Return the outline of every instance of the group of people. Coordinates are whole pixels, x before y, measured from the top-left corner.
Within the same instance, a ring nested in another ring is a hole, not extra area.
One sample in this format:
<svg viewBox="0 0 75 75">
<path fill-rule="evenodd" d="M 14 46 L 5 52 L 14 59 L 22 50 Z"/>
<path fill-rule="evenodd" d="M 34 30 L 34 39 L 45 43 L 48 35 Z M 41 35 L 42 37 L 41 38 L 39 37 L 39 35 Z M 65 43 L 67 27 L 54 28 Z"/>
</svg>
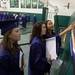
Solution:
<svg viewBox="0 0 75 75">
<path fill-rule="evenodd" d="M 7 13 L 5 12 L 3 13 L 4 12 L 0 13 L 0 21 L 10 19 L 16 19 L 18 22 L 18 24 L 25 28 L 26 28 L 26 27 L 27 22 L 30 22 L 30 16 L 28 15 L 22 14 L 16 13 L 18 14 L 14 13 L 15 14 L 11 13 Z"/>
<path fill-rule="evenodd" d="M 74 29 L 74 23 L 73 25 L 69 25 L 65 30 L 59 33 L 55 33 L 53 30 L 54 26 L 51 20 L 47 20 L 46 22 L 40 22 L 35 24 L 32 31 L 30 42 L 31 45 L 30 46 L 29 60 L 28 75 L 50 75 L 50 70 L 53 60 L 51 60 L 51 56 L 48 57 L 50 58 L 46 58 L 46 40 L 47 38 L 56 37 L 56 52 L 58 56 L 60 55 L 60 51 L 61 41 L 61 37 L 65 34 L 73 29 Z M 66 73 L 65 75 L 67 75 Z"/>
<path fill-rule="evenodd" d="M 19 22 L 17 23 L 24 28 L 26 28 L 27 23 L 28 23 L 32 22 L 33 24 L 37 22 L 37 16 L 35 15 L 32 16 L 28 14 L 18 13 L 13 13 L 15 14 L 6 12 L 1 12 L 0 15 L 0 21 L 10 19 L 15 19 Z"/>
<path fill-rule="evenodd" d="M 47 75 L 45 74 L 49 75 L 50 74 L 50 70 L 52 63 L 53 60 L 51 60 L 51 55 L 47 60 L 46 55 L 46 39 L 49 38 L 53 37 L 54 35 L 56 38 L 56 44 L 57 50 L 56 51 L 58 56 L 60 54 L 59 47 L 60 49 L 61 37 L 62 36 L 66 33 L 72 30 L 73 28 L 74 30 L 74 24 L 69 26 L 63 31 L 60 33 L 56 34 L 53 30 L 54 26 L 51 20 L 47 20 L 46 22 L 39 22 L 34 24 L 36 25 L 33 25 L 32 34 L 31 32 L 30 41 L 30 50 L 29 55 L 28 70 L 28 75 Z M 20 37 L 21 35 L 20 30 L 18 26 L 17 20 L 3 20 L 5 21 L 0 21 L 0 27 L 2 36 L 3 34 L 3 39 L 0 44 L 0 75 L 24 75 L 24 55 L 23 51 L 20 47 L 18 43 L 19 39 L 20 41 Z"/>
</svg>

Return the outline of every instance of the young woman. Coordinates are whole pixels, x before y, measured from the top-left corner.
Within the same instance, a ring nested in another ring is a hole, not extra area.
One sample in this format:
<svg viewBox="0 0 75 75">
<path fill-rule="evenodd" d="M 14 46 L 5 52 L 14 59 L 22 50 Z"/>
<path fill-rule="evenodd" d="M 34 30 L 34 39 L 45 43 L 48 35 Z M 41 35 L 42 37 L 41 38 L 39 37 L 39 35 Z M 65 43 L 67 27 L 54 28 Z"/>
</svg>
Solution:
<svg viewBox="0 0 75 75">
<path fill-rule="evenodd" d="M 69 48 L 70 50 L 69 46 L 70 48 L 70 41 L 69 43 L 70 38 L 69 37 L 71 36 L 68 35 L 66 38 L 67 42 L 65 42 L 65 49 L 61 55 L 61 59 L 65 62 L 67 62 L 65 64 L 67 65 L 64 65 L 64 62 L 60 70 L 59 75 L 70 75 L 68 74 L 73 75 L 72 72 L 73 74 L 72 69 L 72 65 L 71 58 L 72 60 L 70 53 L 71 55 Z M 61 48 L 60 50 L 61 42 L 61 36 L 65 35 L 63 34 L 69 34 L 69 32 L 70 31 L 74 28 L 74 25 L 72 25 L 68 26 L 65 30 L 58 34 L 55 34 L 53 31 L 53 24 L 51 20 L 47 20 L 49 21 L 46 21 L 47 33 L 47 38 L 54 37 L 52 36 L 56 37 L 56 48 L 57 46 L 56 51 L 58 56 L 60 56 L 60 54 Z M 68 68 L 69 66 L 69 70 Z M 65 70 L 64 71 L 64 69 L 65 69 Z M 68 32 L 68 33 L 67 33 L 67 32 Z"/>
<path fill-rule="evenodd" d="M 48 64 L 46 57 L 46 45 L 45 41 L 46 35 L 46 27 L 45 23 L 41 22 L 40 23 L 36 23 L 33 28 L 30 42 L 31 42 L 30 48 L 29 61 L 29 67 L 28 71 L 29 75 L 43 75 L 49 71 L 50 69 L 50 64 Z"/>
<path fill-rule="evenodd" d="M 19 62 L 20 54 L 20 50 L 22 52 L 21 48 L 19 47 L 18 42 L 20 40 L 21 32 L 20 34 L 20 29 L 18 27 L 16 20 L 7 20 L 5 21 L 0 21 L 1 34 L 3 35 L 3 40 L 1 41 L 0 48 L 0 75 L 22 75 L 23 67 L 24 66 L 19 67 Z"/>
<path fill-rule="evenodd" d="M 60 51 L 61 43 L 61 37 L 72 29 L 74 27 L 72 25 L 68 26 L 65 30 L 57 34 L 58 33 L 55 33 L 53 29 L 54 29 L 54 26 L 51 20 L 47 20 L 46 23 L 47 31 L 46 35 L 47 33 L 47 38 L 56 37 L 56 41 L 57 45 L 56 43 L 57 50 L 58 51 L 56 51 L 58 56 L 61 55 L 59 54 L 63 52 Z"/>
</svg>

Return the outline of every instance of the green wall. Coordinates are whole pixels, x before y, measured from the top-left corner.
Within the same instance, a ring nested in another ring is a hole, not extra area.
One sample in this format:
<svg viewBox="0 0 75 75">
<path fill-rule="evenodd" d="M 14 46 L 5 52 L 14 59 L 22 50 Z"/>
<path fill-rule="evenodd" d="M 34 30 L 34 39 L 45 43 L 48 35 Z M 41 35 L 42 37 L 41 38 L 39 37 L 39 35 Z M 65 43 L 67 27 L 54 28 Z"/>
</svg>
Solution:
<svg viewBox="0 0 75 75">
<path fill-rule="evenodd" d="M 55 15 L 54 18 L 55 24 L 55 28 L 56 32 L 57 32 L 61 31 L 59 30 L 66 27 L 69 25 L 70 17 L 70 16 L 59 15 Z"/>
</svg>

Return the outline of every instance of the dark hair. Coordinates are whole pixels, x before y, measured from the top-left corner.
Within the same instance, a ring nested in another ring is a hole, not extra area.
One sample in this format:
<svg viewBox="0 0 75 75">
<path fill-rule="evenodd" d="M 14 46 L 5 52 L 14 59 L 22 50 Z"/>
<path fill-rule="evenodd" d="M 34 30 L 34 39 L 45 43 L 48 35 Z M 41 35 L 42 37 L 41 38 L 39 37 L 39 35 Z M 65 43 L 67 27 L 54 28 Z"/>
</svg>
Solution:
<svg viewBox="0 0 75 75">
<path fill-rule="evenodd" d="M 52 21 L 50 20 L 46 20 L 45 24 L 47 25 L 48 21 Z"/>
<path fill-rule="evenodd" d="M 47 20 L 47 21 L 45 22 L 46 26 L 47 31 L 46 29 L 46 34 L 50 34 L 53 35 L 51 34 L 55 34 L 53 29 L 52 31 L 51 29 L 51 33 L 50 32 L 50 31 L 47 27 L 47 24 L 49 21 L 52 22 L 51 20 Z"/>
<path fill-rule="evenodd" d="M 38 22 L 37 24 L 36 22 L 34 26 L 33 24 L 32 35 L 31 33 L 30 44 L 32 40 L 35 36 L 41 37 L 42 25 L 46 23 L 44 22 Z"/>
</svg>

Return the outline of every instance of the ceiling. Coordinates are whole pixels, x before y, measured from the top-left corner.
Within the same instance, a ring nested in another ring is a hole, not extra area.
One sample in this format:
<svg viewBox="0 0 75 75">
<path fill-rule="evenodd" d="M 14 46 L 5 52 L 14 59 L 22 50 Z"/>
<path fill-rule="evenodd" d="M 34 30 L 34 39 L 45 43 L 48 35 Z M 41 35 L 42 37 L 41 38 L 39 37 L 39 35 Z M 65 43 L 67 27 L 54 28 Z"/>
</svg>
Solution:
<svg viewBox="0 0 75 75">
<path fill-rule="evenodd" d="M 75 9 L 75 0 L 49 0 L 49 4 L 50 2 L 53 6 L 57 6 L 60 7 L 58 6 L 65 7 L 67 8 L 68 4 L 69 3 L 70 3 L 69 6 L 69 8 L 74 9 Z"/>
</svg>

